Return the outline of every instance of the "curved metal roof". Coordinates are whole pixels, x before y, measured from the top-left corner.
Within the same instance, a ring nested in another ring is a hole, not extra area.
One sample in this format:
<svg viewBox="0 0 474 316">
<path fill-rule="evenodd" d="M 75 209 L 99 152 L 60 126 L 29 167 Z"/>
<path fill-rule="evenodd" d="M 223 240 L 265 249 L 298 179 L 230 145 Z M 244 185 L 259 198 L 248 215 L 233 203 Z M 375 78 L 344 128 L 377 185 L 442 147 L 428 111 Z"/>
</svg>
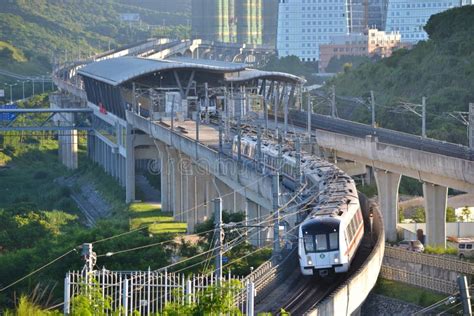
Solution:
<svg viewBox="0 0 474 316">
<path fill-rule="evenodd" d="M 152 73 L 161 71 L 187 69 L 192 70 L 202 70 L 212 72 L 216 72 L 225 74 L 225 80 L 231 82 L 238 82 L 255 79 L 262 79 L 266 78 L 296 83 L 304 83 L 305 80 L 296 76 L 279 72 L 271 72 L 252 69 L 247 69 L 245 64 L 220 61 L 195 59 L 183 57 L 169 58 L 163 60 L 126 56 L 97 61 L 87 65 L 77 71 L 80 75 L 98 80 L 111 85 L 116 86 L 135 78 Z"/>
<path fill-rule="evenodd" d="M 103 60 L 89 64 L 78 71 L 80 75 L 88 77 L 116 86 L 134 78 L 151 73 L 168 70 L 191 69 L 197 69 L 206 70 L 212 72 L 219 72 L 223 73 L 240 71 L 246 68 L 246 64 L 241 64 L 217 61 L 209 60 L 195 60 L 188 58 L 176 58 L 161 60 L 143 58 L 126 56 Z"/>
<path fill-rule="evenodd" d="M 247 69 L 238 72 L 228 73 L 225 76 L 225 80 L 231 82 L 239 82 L 256 79 L 272 79 L 287 82 L 305 84 L 306 80 L 300 77 L 290 74 L 281 72 L 265 71 L 254 69 Z"/>
</svg>

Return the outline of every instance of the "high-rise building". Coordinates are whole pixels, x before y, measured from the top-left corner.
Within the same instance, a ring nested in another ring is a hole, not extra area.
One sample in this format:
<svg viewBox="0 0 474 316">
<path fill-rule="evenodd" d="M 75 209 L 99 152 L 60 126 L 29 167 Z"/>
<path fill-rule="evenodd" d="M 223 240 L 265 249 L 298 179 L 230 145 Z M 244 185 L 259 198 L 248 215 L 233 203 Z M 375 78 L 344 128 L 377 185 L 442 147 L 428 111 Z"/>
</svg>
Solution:
<svg viewBox="0 0 474 316">
<path fill-rule="evenodd" d="M 399 32 L 401 35 L 402 42 L 406 42 L 415 43 L 419 41 L 428 39 L 428 36 L 423 27 L 425 26 L 431 16 L 454 7 L 456 7 L 473 3 L 473 0 L 393 0 L 389 0 L 387 15 L 386 31 L 392 32 Z"/>
<path fill-rule="evenodd" d="M 192 33 L 194 38 L 199 38 L 216 41 L 230 43 L 253 44 L 258 45 L 265 44 L 270 45 L 275 43 L 276 32 L 277 0 L 193 0 L 192 5 Z"/>
<path fill-rule="evenodd" d="M 280 57 L 294 55 L 298 57 L 303 61 L 315 61 L 319 59 L 319 45 L 328 43 L 333 36 L 344 35 L 349 34 L 350 30 L 351 22 L 350 18 L 351 8 L 349 1 L 343 0 L 280 0 L 279 4 L 277 38 L 277 50 Z"/>
<path fill-rule="evenodd" d="M 385 30 L 388 0 L 365 0 L 368 6 L 367 9 L 367 20 L 368 18 L 367 24 L 369 28 L 381 30 Z"/>
<path fill-rule="evenodd" d="M 235 0 L 193 0 L 192 5 L 192 37 L 208 40 L 224 42 L 236 42 L 237 40 L 235 13 Z"/>
</svg>

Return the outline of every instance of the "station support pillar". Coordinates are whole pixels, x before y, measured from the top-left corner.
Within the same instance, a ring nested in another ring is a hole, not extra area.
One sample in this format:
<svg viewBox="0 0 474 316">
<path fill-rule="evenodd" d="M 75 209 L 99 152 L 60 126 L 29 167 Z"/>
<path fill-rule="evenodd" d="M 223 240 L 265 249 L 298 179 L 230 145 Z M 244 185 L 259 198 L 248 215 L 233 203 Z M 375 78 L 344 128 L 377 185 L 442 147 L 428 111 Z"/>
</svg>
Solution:
<svg viewBox="0 0 474 316">
<path fill-rule="evenodd" d="M 134 136 L 132 126 L 129 124 L 127 124 L 126 133 L 126 176 L 125 180 L 126 196 L 126 202 L 129 203 L 135 201 L 135 159 Z"/>
<path fill-rule="evenodd" d="M 426 237 L 425 244 L 432 246 L 439 246 L 446 247 L 446 218 L 447 198 L 448 188 L 443 186 L 436 185 L 431 183 L 425 182 L 423 185 L 424 202 L 426 223 Z"/>
<path fill-rule="evenodd" d="M 397 231 L 396 227 L 398 222 L 398 194 L 401 175 L 399 174 L 382 170 L 375 170 L 375 177 L 377 185 L 378 193 L 379 206 L 382 212 L 385 231 L 386 239 L 389 241 L 396 241 L 397 237 Z"/>
</svg>

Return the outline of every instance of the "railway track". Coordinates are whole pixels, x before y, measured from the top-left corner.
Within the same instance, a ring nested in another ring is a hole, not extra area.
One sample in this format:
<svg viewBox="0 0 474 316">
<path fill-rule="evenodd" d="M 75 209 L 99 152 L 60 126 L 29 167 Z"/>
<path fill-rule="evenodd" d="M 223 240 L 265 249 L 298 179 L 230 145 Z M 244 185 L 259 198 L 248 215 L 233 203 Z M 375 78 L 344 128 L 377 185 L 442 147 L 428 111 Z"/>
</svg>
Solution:
<svg viewBox="0 0 474 316">
<path fill-rule="evenodd" d="M 341 119 L 338 119 L 317 114 L 312 114 L 311 119 L 311 125 L 312 129 L 319 129 L 351 136 L 363 138 L 368 135 L 372 135 L 377 136 L 380 142 L 424 151 L 467 160 L 474 160 L 474 150 L 462 145 L 422 137 L 397 131 L 389 130 L 382 128 L 374 128 L 368 125 Z M 289 123 L 302 128 L 307 128 L 307 116 L 306 112 L 291 111 L 289 115 Z M 278 117 L 279 121 L 283 123 L 283 117 Z"/>
<path fill-rule="evenodd" d="M 323 300 L 339 286 L 344 279 L 342 275 L 339 275 L 324 279 L 315 277 L 306 277 L 300 276 L 299 285 L 295 292 L 282 307 L 282 310 L 291 314 L 292 315 L 304 315 L 309 310 Z M 276 312 L 276 315 L 281 315 L 281 310 Z"/>
</svg>

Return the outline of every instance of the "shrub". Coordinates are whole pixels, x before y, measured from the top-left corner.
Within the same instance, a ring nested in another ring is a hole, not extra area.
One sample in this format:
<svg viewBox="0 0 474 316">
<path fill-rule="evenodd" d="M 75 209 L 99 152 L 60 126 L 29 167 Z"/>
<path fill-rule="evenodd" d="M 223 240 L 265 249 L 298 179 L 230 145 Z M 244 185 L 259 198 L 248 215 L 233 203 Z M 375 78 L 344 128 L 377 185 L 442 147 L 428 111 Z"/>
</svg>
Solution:
<svg viewBox="0 0 474 316">
<path fill-rule="evenodd" d="M 33 179 L 39 180 L 42 179 L 46 179 L 49 175 L 49 173 L 45 171 L 41 170 L 39 171 L 38 171 L 33 175 Z"/>
</svg>

